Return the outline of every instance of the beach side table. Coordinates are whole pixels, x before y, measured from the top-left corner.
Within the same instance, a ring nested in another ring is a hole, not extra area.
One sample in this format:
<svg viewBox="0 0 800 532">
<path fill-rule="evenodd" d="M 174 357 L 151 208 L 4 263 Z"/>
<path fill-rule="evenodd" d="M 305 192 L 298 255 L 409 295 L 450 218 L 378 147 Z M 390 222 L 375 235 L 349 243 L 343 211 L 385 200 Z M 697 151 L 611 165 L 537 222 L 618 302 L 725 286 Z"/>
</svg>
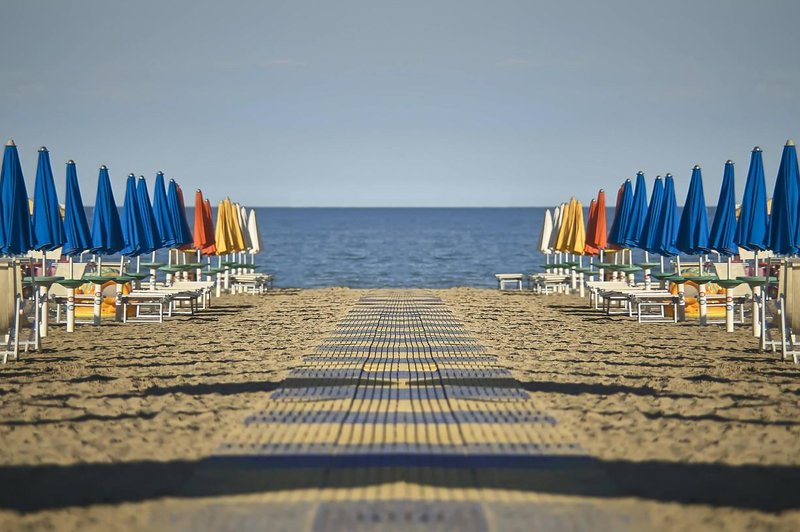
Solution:
<svg viewBox="0 0 800 532">
<path fill-rule="evenodd" d="M 753 336 L 761 339 L 760 343 L 762 350 L 765 349 L 765 343 L 766 339 L 762 338 L 761 329 L 762 318 L 766 311 L 764 301 L 766 294 L 766 289 L 769 284 L 777 283 L 777 277 L 757 276 L 741 276 L 736 278 L 746 283 L 750 288 L 752 292 L 752 314 Z"/>
<path fill-rule="evenodd" d="M 672 276 L 676 274 L 673 272 L 656 272 L 651 274 L 652 277 L 659 281 L 659 290 L 666 290 L 666 281 Z"/>
<path fill-rule="evenodd" d="M 48 336 L 48 295 L 50 287 L 57 282 L 64 278 L 60 276 L 36 276 L 29 279 L 34 288 L 36 309 L 37 336 L 35 345 L 35 349 L 39 350 L 39 337 L 43 338 Z"/>
<path fill-rule="evenodd" d="M 651 279 L 651 270 L 656 267 L 660 265 L 660 263 L 644 262 L 642 263 L 637 263 L 636 266 L 640 267 L 644 272 L 644 279 L 645 289 L 650 290 L 652 282 Z"/>
<path fill-rule="evenodd" d="M 85 276 L 84 280 L 92 283 L 94 287 L 93 314 L 93 325 L 101 325 L 102 285 L 111 279 L 108 277 L 97 275 L 92 276 Z"/>
<path fill-rule="evenodd" d="M 665 278 L 670 282 L 677 285 L 678 289 L 678 321 L 686 321 L 686 310 L 685 289 L 684 284 L 689 281 L 689 279 L 680 275 L 675 274 Z"/>
<path fill-rule="evenodd" d="M 141 282 L 149 277 L 152 274 L 145 272 L 125 272 L 125 276 L 131 277 L 135 282 L 135 289 L 141 289 Z"/>
<path fill-rule="evenodd" d="M 734 332 L 734 314 L 733 293 L 733 289 L 742 284 L 744 281 L 737 279 L 722 279 L 717 281 L 717 284 L 725 289 L 726 328 L 726 332 Z"/>
<path fill-rule="evenodd" d="M 698 286 L 699 320 L 699 325 L 708 325 L 707 300 L 707 294 L 706 287 L 707 283 L 718 280 L 716 276 L 700 275 L 695 276 L 686 276 L 687 279 L 697 284 Z"/>
<path fill-rule="evenodd" d="M 165 265 L 164 263 L 152 262 L 146 262 L 139 265 L 150 270 L 150 289 L 154 291 L 157 280 L 157 271 Z"/>
<path fill-rule="evenodd" d="M 75 324 L 75 289 L 86 283 L 86 281 L 82 279 L 61 279 L 56 283 L 66 288 L 67 292 L 66 313 L 66 331 L 70 333 L 74 332 Z"/>
<path fill-rule="evenodd" d="M 516 289 L 520 291 L 524 288 L 522 286 L 524 275 L 520 273 L 514 273 L 512 274 L 496 274 L 495 276 L 498 282 L 498 290 L 504 290 L 507 285 L 510 284 L 516 287 Z"/>
<path fill-rule="evenodd" d="M 110 279 L 115 283 L 116 292 L 115 299 L 115 321 L 119 322 L 123 321 L 123 309 L 122 304 L 123 286 L 126 284 L 136 280 L 135 278 L 125 274 Z"/>
</svg>

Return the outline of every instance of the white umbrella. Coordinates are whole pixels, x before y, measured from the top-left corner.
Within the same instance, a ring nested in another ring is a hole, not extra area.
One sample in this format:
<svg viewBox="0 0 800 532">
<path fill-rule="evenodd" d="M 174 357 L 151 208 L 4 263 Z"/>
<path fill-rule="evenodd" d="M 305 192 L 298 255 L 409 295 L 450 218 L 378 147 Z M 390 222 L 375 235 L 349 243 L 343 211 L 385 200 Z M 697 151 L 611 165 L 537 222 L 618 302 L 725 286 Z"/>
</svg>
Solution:
<svg viewBox="0 0 800 532">
<path fill-rule="evenodd" d="M 252 246 L 248 230 L 247 215 L 246 208 L 241 206 L 237 203 L 238 204 L 234 204 L 236 211 L 239 217 L 239 223 L 242 230 L 242 233 L 245 246 L 245 249 L 249 251 Z"/>
<path fill-rule="evenodd" d="M 553 218 L 553 226 L 551 232 L 549 244 L 550 250 L 555 249 L 556 242 L 559 231 L 563 221 L 563 212 L 566 204 L 562 204 L 554 209 Z"/>
<path fill-rule="evenodd" d="M 251 208 L 249 215 L 247 226 L 249 239 L 251 243 L 250 252 L 253 256 L 261 252 L 263 247 L 257 222 L 255 210 Z"/>
<path fill-rule="evenodd" d="M 553 221 L 550 210 L 547 209 L 544 216 L 543 225 L 539 243 L 539 249 L 543 254 L 548 255 L 552 252 L 552 248 L 550 246 L 551 235 L 553 230 Z"/>
</svg>

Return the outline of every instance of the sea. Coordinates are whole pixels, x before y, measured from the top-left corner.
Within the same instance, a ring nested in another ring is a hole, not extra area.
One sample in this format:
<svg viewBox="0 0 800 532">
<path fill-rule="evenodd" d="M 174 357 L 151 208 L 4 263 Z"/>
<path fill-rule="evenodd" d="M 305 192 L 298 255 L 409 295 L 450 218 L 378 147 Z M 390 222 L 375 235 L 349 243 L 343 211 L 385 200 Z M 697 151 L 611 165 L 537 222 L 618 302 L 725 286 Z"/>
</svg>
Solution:
<svg viewBox="0 0 800 532">
<path fill-rule="evenodd" d="M 496 287 L 495 273 L 537 271 L 545 259 L 536 249 L 543 222 L 545 208 L 261 208 L 256 211 L 265 250 L 255 259 L 261 270 L 274 274 L 276 287 L 314 287 L 343 286 L 355 288 L 404 287 L 440 288 L 457 286 Z"/>
</svg>

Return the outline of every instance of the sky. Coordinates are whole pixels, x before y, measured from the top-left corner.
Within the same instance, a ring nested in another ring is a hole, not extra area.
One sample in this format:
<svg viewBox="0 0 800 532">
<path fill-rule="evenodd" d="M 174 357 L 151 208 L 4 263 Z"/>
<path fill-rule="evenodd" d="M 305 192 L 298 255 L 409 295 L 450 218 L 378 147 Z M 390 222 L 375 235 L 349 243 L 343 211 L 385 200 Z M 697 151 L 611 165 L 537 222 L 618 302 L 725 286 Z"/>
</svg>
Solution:
<svg viewBox="0 0 800 532">
<path fill-rule="evenodd" d="M 45 144 L 50 150 L 59 189 L 63 193 L 66 160 L 75 159 L 86 204 L 93 204 L 99 165 L 108 164 L 120 203 L 127 173 L 153 178 L 159 169 L 190 191 L 198 187 L 215 202 L 225 196 L 252 206 L 547 206 L 576 197 L 587 204 L 600 187 L 613 190 L 641 169 L 649 180 L 671 171 L 682 203 L 694 163 L 703 167 L 707 203 L 715 205 L 725 160 L 736 162 L 737 194 L 741 194 L 752 148 L 762 146 L 768 186 L 773 184 L 783 144 L 790 138 L 800 141 L 800 110 L 795 93 L 800 84 L 800 3 L 794 0 L 552 1 L 467 0 L 341 1 L 164 1 L 4 0 L 0 51 L 0 138 L 16 140 L 31 193 L 38 147 Z"/>
</svg>

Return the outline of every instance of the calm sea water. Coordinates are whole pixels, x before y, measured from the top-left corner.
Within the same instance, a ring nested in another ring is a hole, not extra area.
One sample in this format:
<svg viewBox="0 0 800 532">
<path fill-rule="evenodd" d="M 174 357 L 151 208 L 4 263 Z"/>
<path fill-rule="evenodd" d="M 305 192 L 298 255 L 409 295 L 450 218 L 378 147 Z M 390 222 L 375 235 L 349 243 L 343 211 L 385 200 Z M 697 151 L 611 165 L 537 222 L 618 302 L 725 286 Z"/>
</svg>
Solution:
<svg viewBox="0 0 800 532">
<path fill-rule="evenodd" d="M 264 270 L 275 274 L 277 286 L 295 287 L 347 286 L 352 287 L 418 287 L 495 286 L 494 274 L 500 272 L 528 272 L 543 262 L 542 256 L 535 251 L 545 209 L 531 208 L 269 208 L 257 210 L 265 251 L 257 260 Z"/>
</svg>

